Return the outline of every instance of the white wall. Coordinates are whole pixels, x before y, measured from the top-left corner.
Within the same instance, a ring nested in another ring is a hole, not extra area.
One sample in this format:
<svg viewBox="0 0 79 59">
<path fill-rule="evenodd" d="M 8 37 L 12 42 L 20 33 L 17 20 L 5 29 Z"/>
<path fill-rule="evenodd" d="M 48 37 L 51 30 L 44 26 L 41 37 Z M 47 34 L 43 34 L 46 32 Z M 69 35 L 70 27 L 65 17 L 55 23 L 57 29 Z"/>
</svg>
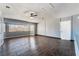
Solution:
<svg viewBox="0 0 79 59">
<path fill-rule="evenodd" d="M 45 23 L 46 21 L 47 20 L 43 19 L 38 23 L 37 30 L 37 34 L 44 35 L 46 34 L 46 23 Z"/>
<path fill-rule="evenodd" d="M 60 37 L 59 32 L 60 34 L 60 24 L 59 23 L 60 19 L 55 19 L 55 18 L 51 16 L 51 18 L 50 16 L 47 20 L 46 18 L 46 35 L 49 36 L 56 37 Z"/>
<path fill-rule="evenodd" d="M 49 14 L 48 16 L 44 16 L 40 22 L 39 21 L 38 28 L 38 34 L 43 35 L 54 37 L 60 37 L 60 24 L 59 23 L 60 19 L 56 19 L 54 16 Z"/>
<path fill-rule="evenodd" d="M 2 18 L 2 14 L 0 10 L 0 47 L 4 42 L 4 24 Z"/>
<path fill-rule="evenodd" d="M 79 15 L 78 13 L 78 15 L 74 15 L 73 18 L 73 25 L 72 23 L 73 27 L 73 36 L 75 47 L 75 51 L 77 56 L 79 56 L 79 25 L 78 27 L 79 23 L 79 17 L 78 19 Z"/>
</svg>

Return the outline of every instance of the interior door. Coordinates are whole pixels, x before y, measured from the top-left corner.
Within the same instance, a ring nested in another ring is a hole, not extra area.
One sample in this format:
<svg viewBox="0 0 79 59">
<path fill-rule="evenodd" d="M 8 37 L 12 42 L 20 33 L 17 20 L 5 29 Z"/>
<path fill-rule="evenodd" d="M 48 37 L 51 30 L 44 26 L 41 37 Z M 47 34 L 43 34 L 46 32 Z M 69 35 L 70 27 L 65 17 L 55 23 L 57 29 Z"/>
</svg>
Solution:
<svg viewBox="0 0 79 59">
<path fill-rule="evenodd" d="M 66 21 L 61 21 L 60 24 L 60 31 L 61 39 L 66 40 L 71 40 L 71 20 L 64 20 Z"/>
</svg>

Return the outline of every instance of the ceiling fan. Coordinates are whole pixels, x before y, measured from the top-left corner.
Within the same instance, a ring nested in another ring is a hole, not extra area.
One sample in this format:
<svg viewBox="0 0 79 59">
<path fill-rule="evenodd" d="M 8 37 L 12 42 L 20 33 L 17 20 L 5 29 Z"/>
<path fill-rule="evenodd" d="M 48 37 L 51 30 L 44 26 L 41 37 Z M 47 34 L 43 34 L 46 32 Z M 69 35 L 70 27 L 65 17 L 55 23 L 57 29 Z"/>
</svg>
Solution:
<svg viewBox="0 0 79 59">
<path fill-rule="evenodd" d="M 24 12 L 27 16 L 27 13 L 29 17 L 34 17 L 38 16 L 37 13 L 38 12 L 30 11 L 26 11 Z"/>
<path fill-rule="evenodd" d="M 30 13 L 30 17 L 36 17 L 38 15 L 35 13 Z"/>
</svg>

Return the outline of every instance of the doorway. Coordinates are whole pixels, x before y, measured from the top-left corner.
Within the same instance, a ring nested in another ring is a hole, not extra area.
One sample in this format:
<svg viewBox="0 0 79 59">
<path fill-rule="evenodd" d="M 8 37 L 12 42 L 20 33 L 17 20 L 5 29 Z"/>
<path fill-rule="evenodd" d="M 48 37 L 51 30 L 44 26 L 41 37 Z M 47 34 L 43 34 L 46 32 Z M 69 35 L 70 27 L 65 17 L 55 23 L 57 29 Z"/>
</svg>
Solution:
<svg viewBox="0 0 79 59">
<path fill-rule="evenodd" d="M 60 25 L 60 36 L 62 40 L 71 40 L 71 20 L 69 19 L 65 20 L 67 19 L 63 20 L 61 20 Z"/>
</svg>

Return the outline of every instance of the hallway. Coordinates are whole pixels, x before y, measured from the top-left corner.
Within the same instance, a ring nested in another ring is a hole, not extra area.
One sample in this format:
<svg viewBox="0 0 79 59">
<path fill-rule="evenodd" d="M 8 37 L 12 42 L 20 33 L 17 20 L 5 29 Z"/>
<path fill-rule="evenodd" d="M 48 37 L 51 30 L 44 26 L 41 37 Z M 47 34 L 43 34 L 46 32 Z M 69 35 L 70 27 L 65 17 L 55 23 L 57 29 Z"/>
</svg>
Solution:
<svg viewBox="0 0 79 59">
<path fill-rule="evenodd" d="M 0 48 L 0 55 L 5 56 L 75 56 L 74 43 L 73 41 L 63 40 L 53 38 L 49 37 L 41 36 L 32 36 L 28 37 L 23 37 L 17 38 L 5 39 L 4 46 L 3 44 Z"/>
</svg>

